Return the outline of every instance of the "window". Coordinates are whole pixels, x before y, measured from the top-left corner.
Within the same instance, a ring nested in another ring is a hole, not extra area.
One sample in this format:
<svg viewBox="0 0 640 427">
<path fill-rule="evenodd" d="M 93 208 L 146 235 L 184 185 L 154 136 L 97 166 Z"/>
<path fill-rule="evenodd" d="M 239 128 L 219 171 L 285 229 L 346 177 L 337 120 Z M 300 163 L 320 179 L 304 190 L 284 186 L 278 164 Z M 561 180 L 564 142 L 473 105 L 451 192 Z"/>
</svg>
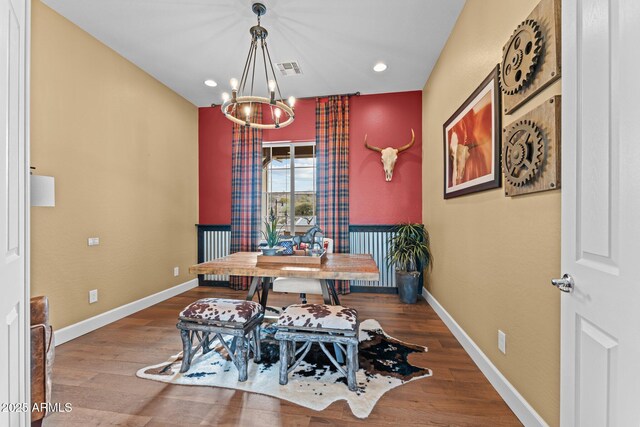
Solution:
<svg viewBox="0 0 640 427">
<path fill-rule="evenodd" d="M 304 143 L 264 143 L 263 148 L 263 188 L 262 213 L 263 219 L 267 219 L 270 213 L 274 214 L 287 235 L 303 234 L 314 225 L 316 220 L 315 213 L 316 188 L 315 179 L 316 169 L 315 146 L 314 141 Z"/>
</svg>

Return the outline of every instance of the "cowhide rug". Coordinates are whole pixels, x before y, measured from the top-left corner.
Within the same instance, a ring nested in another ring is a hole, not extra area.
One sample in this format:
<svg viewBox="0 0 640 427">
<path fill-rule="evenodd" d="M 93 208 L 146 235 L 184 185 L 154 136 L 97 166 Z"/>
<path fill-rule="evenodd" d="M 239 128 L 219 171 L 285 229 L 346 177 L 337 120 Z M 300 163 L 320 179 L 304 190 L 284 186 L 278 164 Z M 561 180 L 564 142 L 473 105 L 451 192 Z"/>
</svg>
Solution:
<svg viewBox="0 0 640 427">
<path fill-rule="evenodd" d="M 376 320 L 370 319 L 361 323 L 359 334 L 359 370 L 357 374 L 358 392 L 348 391 L 345 377 L 338 372 L 318 346 L 314 345 L 301 364 L 289 376 L 289 384 L 279 385 L 279 371 L 278 348 L 276 343 L 262 343 L 262 361 L 257 363 L 250 360 L 248 368 L 248 381 L 237 382 L 237 371 L 221 346 L 206 355 L 196 354 L 189 371 L 183 374 L 179 373 L 183 353 L 173 356 L 166 362 L 141 369 L 137 373 L 137 377 L 175 384 L 229 388 L 262 394 L 286 400 L 317 411 L 326 409 L 332 402 L 343 399 L 347 401 L 354 415 L 359 418 L 366 418 L 384 393 L 407 382 L 430 376 L 431 370 L 408 363 L 408 354 L 426 352 L 426 347 L 402 342 L 386 334 Z M 264 328 L 266 333 L 274 333 L 268 328 Z"/>
</svg>

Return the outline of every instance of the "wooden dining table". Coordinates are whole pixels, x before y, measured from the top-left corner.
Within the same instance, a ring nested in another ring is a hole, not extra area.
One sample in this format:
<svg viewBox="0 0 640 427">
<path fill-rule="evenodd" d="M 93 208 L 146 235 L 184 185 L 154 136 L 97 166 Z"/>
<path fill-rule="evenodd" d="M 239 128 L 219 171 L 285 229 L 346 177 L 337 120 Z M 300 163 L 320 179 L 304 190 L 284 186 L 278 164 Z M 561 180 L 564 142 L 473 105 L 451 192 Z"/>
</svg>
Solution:
<svg viewBox="0 0 640 427">
<path fill-rule="evenodd" d="M 371 254 L 345 254 L 341 253 L 325 254 L 326 258 L 322 264 L 317 266 L 295 264 L 297 263 L 258 263 L 259 252 L 238 252 L 227 256 L 191 266 L 189 272 L 193 274 L 244 276 L 253 277 L 246 296 L 247 300 L 253 300 L 262 280 L 262 293 L 260 297 L 260 304 L 266 308 L 270 281 L 277 277 L 307 278 L 318 279 L 321 285 L 323 297 L 325 304 L 340 305 L 339 297 L 334 285 L 334 280 L 352 280 L 375 281 L 380 280 L 380 272 Z"/>
<path fill-rule="evenodd" d="M 376 281 L 380 280 L 380 272 L 371 254 L 345 254 L 339 253 L 325 254 L 325 259 L 320 265 L 314 266 L 292 263 L 264 263 L 258 262 L 258 256 L 261 252 L 238 252 L 227 256 L 191 266 L 188 272 L 195 274 L 243 276 L 252 277 L 246 299 L 252 301 L 262 281 L 262 292 L 259 296 L 260 303 L 265 311 L 269 309 L 267 305 L 270 283 L 275 277 L 307 278 L 316 279 L 320 281 L 324 303 L 331 305 L 340 305 L 339 297 L 334 285 L 334 280 L 353 280 Z M 340 363 L 344 362 L 344 357 L 338 346 L 334 345 L 336 360 Z M 235 350 L 235 338 L 230 347 Z"/>
</svg>

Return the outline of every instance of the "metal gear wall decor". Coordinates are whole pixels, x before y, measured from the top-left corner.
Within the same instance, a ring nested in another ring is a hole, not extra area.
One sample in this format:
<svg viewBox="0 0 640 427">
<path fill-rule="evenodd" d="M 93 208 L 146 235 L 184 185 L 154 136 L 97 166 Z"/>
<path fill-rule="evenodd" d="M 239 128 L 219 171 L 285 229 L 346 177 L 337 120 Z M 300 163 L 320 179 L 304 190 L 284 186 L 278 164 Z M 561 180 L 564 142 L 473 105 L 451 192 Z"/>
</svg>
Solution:
<svg viewBox="0 0 640 427">
<path fill-rule="evenodd" d="M 555 95 L 524 115 L 517 121 L 503 129 L 502 168 L 505 178 L 505 195 L 510 197 L 542 191 L 553 190 L 560 188 L 560 165 L 561 150 L 560 143 L 561 99 L 560 95 Z"/>
<path fill-rule="evenodd" d="M 506 180 L 511 184 L 517 187 L 521 187 L 533 179 L 538 171 L 544 159 L 544 144 L 542 132 L 535 123 L 530 120 L 522 120 L 511 126 L 509 133 L 506 139 L 503 143 L 503 170 Z"/>
<path fill-rule="evenodd" d="M 540 27 L 536 21 L 532 19 L 527 19 L 518 26 L 503 49 L 503 55 L 500 68 L 500 79 L 502 92 L 512 96 L 530 82 L 538 64 L 543 44 L 542 32 Z"/>
<path fill-rule="evenodd" d="M 540 0 L 538 4 L 526 18 L 515 29 L 511 36 L 503 46 L 499 75 L 501 90 L 503 97 L 503 112 L 510 115 L 546 87 L 558 79 L 561 74 L 561 0 Z"/>
</svg>

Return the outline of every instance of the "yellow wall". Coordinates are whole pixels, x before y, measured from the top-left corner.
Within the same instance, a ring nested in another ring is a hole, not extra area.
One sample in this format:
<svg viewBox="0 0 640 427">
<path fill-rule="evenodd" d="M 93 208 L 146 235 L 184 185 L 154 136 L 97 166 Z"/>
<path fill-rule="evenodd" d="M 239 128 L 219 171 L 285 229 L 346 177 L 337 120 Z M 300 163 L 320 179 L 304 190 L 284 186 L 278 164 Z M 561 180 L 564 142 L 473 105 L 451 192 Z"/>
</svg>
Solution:
<svg viewBox="0 0 640 427">
<path fill-rule="evenodd" d="M 443 200 L 443 124 L 475 89 L 500 60 L 502 47 L 518 24 L 525 19 L 539 0 L 468 0 L 442 53 L 423 91 L 423 219 L 431 234 L 435 263 L 428 281 L 428 289 L 523 396 L 550 425 L 559 424 L 559 315 L 559 292 L 548 283 L 550 279 L 560 275 L 560 190 L 510 198 L 504 197 L 504 188 Z M 503 118 L 503 125 L 508 124 L 553 95 L 561 93 L 559 80 L 513 114 Z M 507 334 L 507 354 L 499 353 L 497 346 L 497 332 L 499 328 Z"/>
<path fill-rule="evenodd" d="M 32 14 L 31 146 L 32 166 L 37 167 L 37 174 L 55 176 L 57 205 L 53 208 L 32 208 L 32 294 L 50 297 L 52 324 L 58 329 L 192 279 L 186 270 L 196 259 L 197 185 L 197 108 L 103 44 L 37 0 L 33 0 Z M 99 289 L 99 302 L 89 305 L 87 292 L 92 289 Z M 87 237 L 100 237 L 100 246 L 87 246 Z M 180 266 L 180 277 L 173 277 L 173 266 Z"/>
</svg>

